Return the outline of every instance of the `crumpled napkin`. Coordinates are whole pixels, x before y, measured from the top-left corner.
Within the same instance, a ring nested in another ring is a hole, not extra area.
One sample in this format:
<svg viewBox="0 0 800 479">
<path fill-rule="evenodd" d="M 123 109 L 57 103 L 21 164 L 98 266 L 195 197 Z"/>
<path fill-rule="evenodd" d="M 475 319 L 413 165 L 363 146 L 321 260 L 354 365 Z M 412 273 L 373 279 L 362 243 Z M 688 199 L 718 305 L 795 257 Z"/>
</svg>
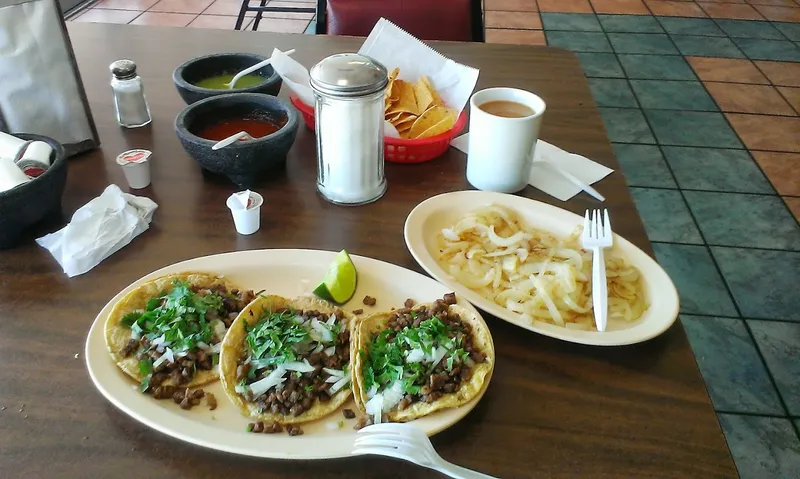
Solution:
<svg viewBox="0 0 800 479">
<path fill-rule="evenodd" d="M 534 157 L 529 179 L 530 185 L 562 201 L 567 201 L 583 190 L 560 174 L 558 170 L 568 172 L 585 184 L 591 185 L 601 180 L 614 171 L 581 155 L 571 153 L 551 144 L 539 139 L 534 149 Z M 468 132 L 452 140 L 450 145 L 468 154 Z"/>
<path fill-rule="evenodd" d="M 37 239 L 37 243 L 48 250 L 58 262 L 69 277 L 83 274 L 126 245 L 134 238 L 149 228 L 154 211 L 159 205 L 145 197 L 140 197 L 122 192 L 118 186 L 112 184 L 107 187 L 102 194 L 77 210 L 68 225 L 58 231 Z"/>
</svg>

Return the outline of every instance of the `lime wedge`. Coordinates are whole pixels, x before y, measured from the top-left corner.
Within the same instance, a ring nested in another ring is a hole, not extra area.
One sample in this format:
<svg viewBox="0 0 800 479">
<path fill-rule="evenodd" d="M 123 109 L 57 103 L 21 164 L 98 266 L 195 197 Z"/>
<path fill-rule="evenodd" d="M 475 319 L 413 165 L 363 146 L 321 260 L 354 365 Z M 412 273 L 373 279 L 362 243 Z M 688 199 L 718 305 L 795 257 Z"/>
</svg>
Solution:
<svg viewBox="0 0 800 479">
<path fill-rule="evenodd" d="M 355 293 L 357 282 L 357 271 L 347 252 L 343 250 L 336 255 L 321 283 L 313 290 L 313 294 L 321 298 L 335 303 L 342 304 L 352 298 Z"/>
</svg>

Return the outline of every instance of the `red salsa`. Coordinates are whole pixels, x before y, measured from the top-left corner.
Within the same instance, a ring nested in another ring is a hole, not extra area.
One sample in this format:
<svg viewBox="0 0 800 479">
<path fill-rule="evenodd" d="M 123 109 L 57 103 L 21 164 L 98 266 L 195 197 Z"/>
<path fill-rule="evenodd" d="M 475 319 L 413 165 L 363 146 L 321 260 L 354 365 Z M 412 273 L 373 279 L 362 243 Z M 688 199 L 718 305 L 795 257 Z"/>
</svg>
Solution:
<svg viewBox="0 0 800 479">
<path fill-rule="evenodd" d="M 214 141 L 219 141 L 229 137 L 239 132 L 244 131 L 255 138 L 260 138 L 276 132 L 286 124 L 285 120 L 278 123 L 265 119 L 237 119 L 233 120 L 227 120 L 210 126 L 200 131 L 197 135 L 202 138 Z"/>
</svg>

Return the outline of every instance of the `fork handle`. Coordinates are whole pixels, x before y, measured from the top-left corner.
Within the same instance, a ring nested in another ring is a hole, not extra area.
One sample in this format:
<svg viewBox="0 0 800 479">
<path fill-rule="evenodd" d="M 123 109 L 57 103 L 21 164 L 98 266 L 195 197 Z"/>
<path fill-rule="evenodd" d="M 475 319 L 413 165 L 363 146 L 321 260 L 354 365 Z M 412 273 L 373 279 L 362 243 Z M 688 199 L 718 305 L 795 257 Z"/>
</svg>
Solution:
<svg viewBox="0 0 800 479">
<path fill-rule="evenodd" d="M 441 458 L 433 468 L 432 468 L 450 477 L 457 479 L 497 479 L 497 478 L 450 463 L 442 459 Z"/>
<path fill-rule="evenodd" d="M 606 331 L 608 311 L 608 295 L 606 277 L 606 267 L 604 257 L 603 248 L 595 247 L 593 251 L 592 286 L 592 290 L 593 310 L 597 329 L 601 332 Z"/>
</svg>

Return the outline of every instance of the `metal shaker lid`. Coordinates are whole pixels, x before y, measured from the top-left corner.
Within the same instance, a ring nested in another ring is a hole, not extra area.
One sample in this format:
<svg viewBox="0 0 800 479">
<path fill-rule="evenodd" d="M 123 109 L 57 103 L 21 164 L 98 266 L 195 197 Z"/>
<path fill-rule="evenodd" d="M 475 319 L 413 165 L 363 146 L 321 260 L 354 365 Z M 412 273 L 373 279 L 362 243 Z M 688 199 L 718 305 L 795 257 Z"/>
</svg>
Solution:
<svg viewBox="0 0 800 479">
<path fill-rule="evenodd" d="M 131 60 L 126 59 L 122 59 L 114 62 L 109 67 L 112 74 L 117 78 L 121 80 L 128 79 L 132 78 L 136 76 L 136 64 Z"/>
<path fill-rule="evenodd" d="M 362 55 L 349 53 L 329 56 L 318 63 L 310 70 L 310 83 L 312 88 L 322 94 L 337 97 L 354 97 L 368 95 L 384 89 L 388 83 L 388 74 L 386 69 L 383 65 L 372 59 Z"/>
</svg>

